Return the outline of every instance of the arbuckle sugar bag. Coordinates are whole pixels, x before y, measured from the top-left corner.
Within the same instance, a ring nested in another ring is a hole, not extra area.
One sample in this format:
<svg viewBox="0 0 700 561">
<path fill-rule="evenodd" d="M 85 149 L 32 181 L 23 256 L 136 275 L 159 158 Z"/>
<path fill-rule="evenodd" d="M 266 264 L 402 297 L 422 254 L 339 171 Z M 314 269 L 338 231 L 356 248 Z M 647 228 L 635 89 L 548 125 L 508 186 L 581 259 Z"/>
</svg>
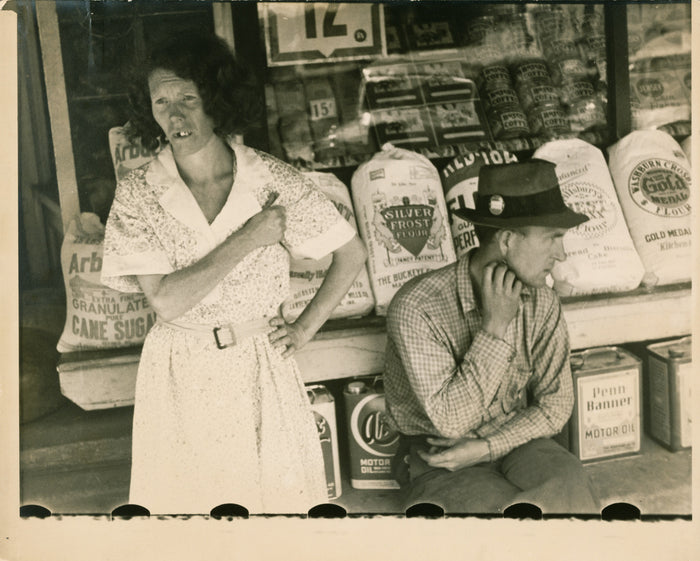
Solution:
<svg viewBox="0 0 700 561">
<path fill-rule="evenodd" d="M 454 215 L 452 212 L 457 209 L 464 208 L 474 209 L 473 193 L 477 191 L 479 171 L 483 165 L 499 164 L 517 162 L 516 156 L 504 150 L 483 150 L 476 152 L 471 152 L 457 156 L 442 169 L 441 174 L 454 247 L 458 258 L 465 254 L 473 248 L 479 245 L 472 223 Z"/>
<path fill-rule="evenodd" d="M 123 179 L 130 171 L 139 167 L 145 164 L 154 158 L 157 152 L 146 149 L 139 144 L 130 142 L 126 136 L 125 131 L 127 125 L 110 128 L 108 135 L 110 151 L 117 181 Z"/>
<path fill-rule="evenodd" d="M 567 139 L 548 142 L 535 151 L 534 157 L 554 162 L 565 203 L 575 211 L 587 215 L 590 220 L 567 232 L 563 241 L 567 259 L 557 264 L 552 272 L 555 290 L 561 295 L 568 296 L 627 291 L 637 288 L 644 273 L 644 268 L 630 236 L 603 153 L 596 147 L 580 139 Z"/>
<path fill-rule="evenodd" d="M 121 293 L 100 283 L 103 250 L 104 228 L 96 214 L 82 213 L 79 220 L 71 222 L 64 237 L 61 253 L 61 262 L 66 291 L 67 307 L 66 324 L 57 345 L 58 351 L 63 353 L 80 350 L 113 348 L 134 346 L 142 343 L 150 327 L 155 323 L 156 315 L 142 293 Z"/>
<path fill-rule="evenodd" d="M 328 255 L 319 260 L 290 258 L 290 297 L 282 304 L 282 311 L 284 318 L 288 321 L 292 321 L 297 318 L 315 295 L 322 283 L 332 262 L 332 255 Z M 366 315 L 373 310 L 374 302 L 366 266 L 363 266 L 361 270 L 350 289 L 332 313 L 330 318 L 340 318 Z M 308 172 L 304 174 L 315 182 L 319 188 L 334 204 L 343 217 L 357 230 L 357 225 L 349 192 L 346 186 L 332 173 Z"/>
<path fill-rule="evenodd" d="M 369 256 L 368 260 L 370 279 L 376 302 L 375 310 L 378 315 L 386 315 L 388 306 L 396 291 L 409 279 L 428 271 L 440 268 L 456 260 L 449 229 L 446 206 L 438 172 L 426 157 L 408 150 L 397 148 L 388 143 L 367 162 L 359 166 L 352 176 L 352 195 L 361 235 L 367 245 Z"/>
<path fill-rule="evenodd" d="M 670 284 L 690 280 L 692 274 L 691 221 L 690 191 L 691 187 L 690 165 L 686 156 L 672 136 L 660 130 L 641 130 L 630 133 L 608 149 L 610 170 L 631 235 L 646 270 L 642 283 L 647 286 Z"/>
</svg>

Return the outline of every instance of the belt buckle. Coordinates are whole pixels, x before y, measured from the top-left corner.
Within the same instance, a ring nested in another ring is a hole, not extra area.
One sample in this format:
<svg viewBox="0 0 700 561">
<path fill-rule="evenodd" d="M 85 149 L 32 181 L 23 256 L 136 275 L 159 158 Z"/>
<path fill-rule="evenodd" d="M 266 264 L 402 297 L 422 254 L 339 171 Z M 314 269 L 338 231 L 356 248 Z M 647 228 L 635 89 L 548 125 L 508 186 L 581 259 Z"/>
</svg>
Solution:
<svg viewBox="0 0 700 561">
<path fill-rule="evenodd" d="M 234 332 L 228 327 L 214 327 L 213 332 L 217 348 L 220 349 L 224 349 L 228 347 L 236 345 L 236 338 Z M 219 337 L 219 332 L 223 329 L 227 329 L 230 335 L 231 341 L 227 343 L 222 343 Z"/>
</svg>

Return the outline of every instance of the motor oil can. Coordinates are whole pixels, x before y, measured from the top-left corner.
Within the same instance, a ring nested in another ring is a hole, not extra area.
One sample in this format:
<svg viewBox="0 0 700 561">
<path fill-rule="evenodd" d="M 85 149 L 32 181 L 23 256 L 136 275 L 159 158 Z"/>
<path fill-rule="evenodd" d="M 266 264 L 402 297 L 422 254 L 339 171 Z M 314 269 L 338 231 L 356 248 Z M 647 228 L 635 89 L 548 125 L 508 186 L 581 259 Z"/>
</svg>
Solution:
<svg viewBox="0 0 700 561">
<path fill-rule="evenodd" d="M 391 474 L 391 461 L 398 448 L 399 436 L 389 425 L 386 418 L 385 397 L 380 377 L 354 380 L 345 385 L 344 395 L 348 433 L 351 487 L 358 489 L 391 489 L 400 487 Z"/>
<path fill-rule="evenodd" d="M 691 429 L 692 412 L 691 399 L 692 373 L 692 345 L 691 336 L 682 339 L 647 345 L 647 371 L 649 410 L 648 428 L 651 436 L 670 450 L 675 451 L 692 446 Z"/>
<path fill-rule="evenodd" d="M 342 493 L 339 458 L 335 402 L 331 393 L 325 386 L 316 384 L 306 386 L 307 394 L 310 401 L 322 448 L 328 493 L 328 499 L 338 498 Z"/>
<path fill-rule="evenodd" d="M 573 413 L 569 423 L 571 451 L 583 462 L 639 453 L 640 448 L 641 417 L 640 400 L 641 368 L 642 361 L 634 355 L 619 347 L 602 347 L 571 354 L 571 361 L 575 398 Z"/>
</svg>

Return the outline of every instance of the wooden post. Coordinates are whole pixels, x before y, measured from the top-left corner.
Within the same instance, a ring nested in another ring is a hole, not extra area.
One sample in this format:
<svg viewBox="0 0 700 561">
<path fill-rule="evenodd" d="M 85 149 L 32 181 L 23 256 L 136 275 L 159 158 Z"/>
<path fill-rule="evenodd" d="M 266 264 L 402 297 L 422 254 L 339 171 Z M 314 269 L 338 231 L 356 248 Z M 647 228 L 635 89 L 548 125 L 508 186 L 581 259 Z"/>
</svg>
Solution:
<svg viewBox="0 0 700 561">
<path fill-rule="evenodd" d="M 65 232 L 71 221 L 79 217 L 80 209 L 70 124 L 57 14 L 55 2 L 36 2 L 37 21 L 41 46 L 43 66 L 46 87 L 56 169 L 56 173 L 63 226 Z"/>
</svg>

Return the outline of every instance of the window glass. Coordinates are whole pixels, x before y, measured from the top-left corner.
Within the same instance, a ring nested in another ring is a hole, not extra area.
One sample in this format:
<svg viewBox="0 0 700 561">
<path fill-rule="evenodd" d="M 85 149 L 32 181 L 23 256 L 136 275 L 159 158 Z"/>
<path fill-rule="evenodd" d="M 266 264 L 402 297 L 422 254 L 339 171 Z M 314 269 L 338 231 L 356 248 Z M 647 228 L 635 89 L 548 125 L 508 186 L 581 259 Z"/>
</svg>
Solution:
<svg viewBox="0 0 700 561">
<path fill-rule="evenodd" d="M 418 151 L 430 157 L 446 157 L 487 146 L 517 151 L 532 149 L 553 138 L 579 137 L 601 146 L 609 137 L 606 108 L 607 94 L 603 5 L 599 4 L 493 4 L 457 3 L 315 4 L 258 2 L 258 15 L 267 57 L 266 96 L 270 150 L 278 156 L 302 167 L 322 168 L 358 164 L 387 142 Z"/>
<path fill-rule="evenodd" d="M 691 98 L 691 33 L 690 4 L 643 3 L 628 5 L 627 11 L 629 46 L 630 100 L 632 129 L 662 128 L 675 136 L 687 136 L 690 132 Z"/>
</svg>

